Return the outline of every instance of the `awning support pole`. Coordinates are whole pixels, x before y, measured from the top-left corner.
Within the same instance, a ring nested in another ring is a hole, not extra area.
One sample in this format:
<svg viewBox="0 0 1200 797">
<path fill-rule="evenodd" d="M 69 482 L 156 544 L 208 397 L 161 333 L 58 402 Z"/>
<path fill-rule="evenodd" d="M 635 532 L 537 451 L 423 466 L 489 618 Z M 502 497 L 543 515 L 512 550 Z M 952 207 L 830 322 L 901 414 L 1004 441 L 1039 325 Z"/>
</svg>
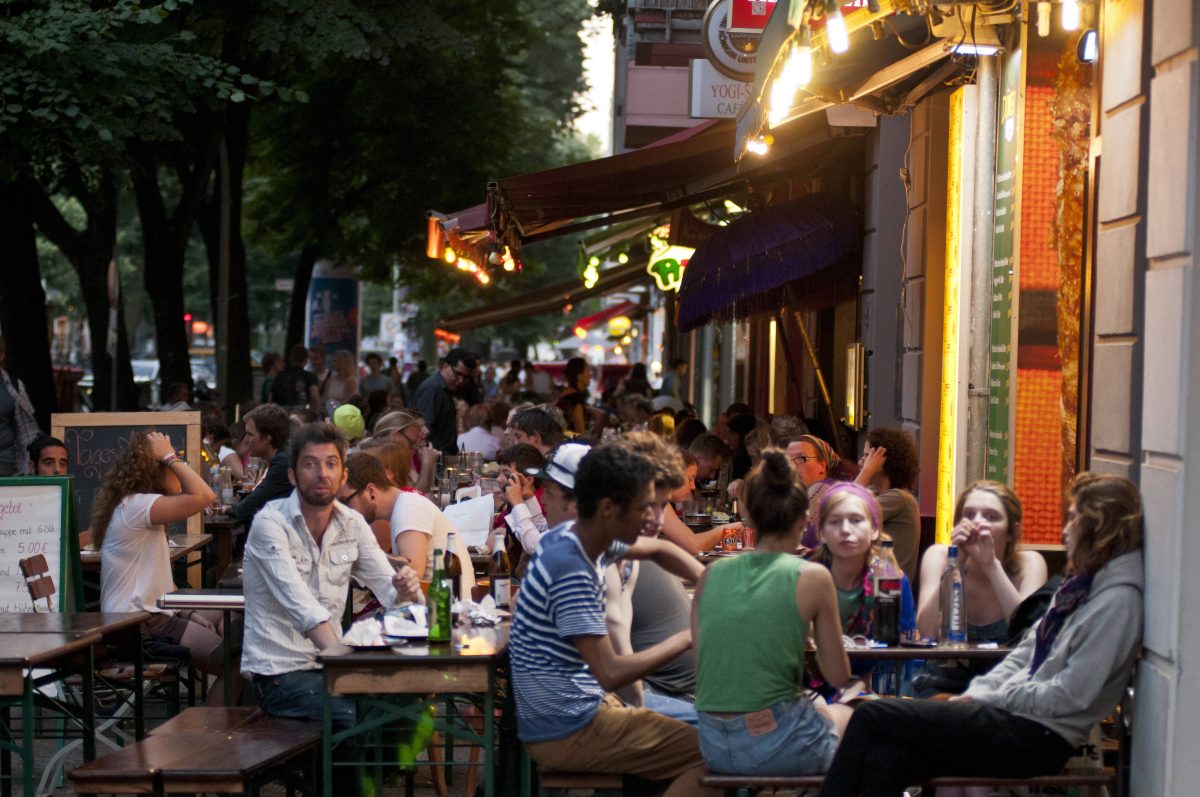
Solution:
<svg viewBox="0 0 1200 797">
<path fill-rule="evenodd" d="M 784 353 L 787 361 L 789 376 L 795 390 L 798 400 L 803 398 L 803 391 L 800 379 L 800 368 L 793 358 L 793 351 L 789 341 L 787 332 L 788 322 L 786 315 L 781 308 L 779 312 L 778 332 L 782 340 Z"/>
<path fill-rule="evenodd" d="M 815 350 L 800 311 L 793 310 L 806 350 L 814 371 L 820 392 L 826 408 L 833 438 L 832 442 L 835 449 L 841 456 L 844 452 L 842 446 L 843 441 L 839 422 L 833 408 L 830 394 Z M 794 306 L 798 304 L 792 287 L 789 283 L 787 287 L 789 302 Z"/>
</svg>

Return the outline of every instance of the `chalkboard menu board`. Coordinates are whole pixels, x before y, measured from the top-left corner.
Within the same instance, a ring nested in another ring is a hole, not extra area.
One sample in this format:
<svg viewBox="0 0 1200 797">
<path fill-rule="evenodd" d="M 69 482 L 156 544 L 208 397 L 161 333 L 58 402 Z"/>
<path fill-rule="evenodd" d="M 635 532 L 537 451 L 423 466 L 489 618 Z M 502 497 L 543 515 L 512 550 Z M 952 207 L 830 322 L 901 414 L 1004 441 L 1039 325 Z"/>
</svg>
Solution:
<svg viewBox="0 0 1200 797">
<path fill-rule="evenodd" d="M 199 474 L 201 438 L 199 412 L 138 412 L 134 413 L 93 413 L 53 414 L 51 418 L 51 434 L 65 442 L 68 453 L 68 467 L 75 480 L 74 491 L 77 522 L 80 530 L 88 528 L 94 499 L 105 476 L 135 433 L 157 431 L 169 436 L 175 448 Z M 203 522 L 199 514 L 170 528 L 171 533 L 203 534 Z"/>
<path fill-rule="evenodd" d="M 71 515 L 71 477 L 13 477 L 0 479 L 0 612 L 28 612 L 34 609 L 19 565 L 20 560 L 41 554 L 45 557 L 56 586 L 55 610 L 60 610 L 66 606 L 74 585 L 78 584 L 78 567 L 70 564 L 78 562 L 78 536 L 74 533 Z"/>
</svg>

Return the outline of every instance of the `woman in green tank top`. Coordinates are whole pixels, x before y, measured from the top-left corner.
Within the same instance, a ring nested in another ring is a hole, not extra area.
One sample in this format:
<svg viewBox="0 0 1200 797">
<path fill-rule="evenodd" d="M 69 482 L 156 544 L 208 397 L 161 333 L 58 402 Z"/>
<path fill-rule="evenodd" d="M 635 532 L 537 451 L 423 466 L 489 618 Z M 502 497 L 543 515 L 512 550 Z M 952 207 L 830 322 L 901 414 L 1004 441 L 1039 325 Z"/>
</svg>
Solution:
<svg viewBox="0 0 1200 797">
<path fill-rule="evenodd" d="M 692 610 L 701 750 L 711 770 L 736 774 L 799 775 L 826 771 L 851 711 L 844 705 L 818 706 L 803 696 L 803 668 L 810 625 L 816 642 L 818 665 L 826 681 L 840 689 L 850 678 L 849 663 L 843 647 L 836 593 L 829 570 L 806 562 L 793 555 L 806 527 L 808 498 L 784 452 L 768 450 L 746 480 L 746 511 L 757 534 L 757 549 L 712 565 L 698 584 Z"/>
</svg>

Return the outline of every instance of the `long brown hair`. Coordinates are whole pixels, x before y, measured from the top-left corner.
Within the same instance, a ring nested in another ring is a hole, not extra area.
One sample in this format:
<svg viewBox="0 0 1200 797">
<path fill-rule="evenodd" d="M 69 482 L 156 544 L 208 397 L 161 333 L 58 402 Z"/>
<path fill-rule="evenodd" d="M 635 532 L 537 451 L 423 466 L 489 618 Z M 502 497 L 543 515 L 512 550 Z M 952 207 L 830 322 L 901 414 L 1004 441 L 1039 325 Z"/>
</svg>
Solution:
<svg viewBox="0 0 1200 797">
<path fill-rule="evenodd" d="M 1144 522 L 1141 496 L 1135 484 L 1126 478 L 1112 475 L 1085 472 L 1078 475 L 1071 485 L 1070 494 L 1075 504 L 1076 516 L 1074 522 L 1081 524 L 1070 568 L 1077 572 L 1096 572 L 1113 559 L 1142 547 L 1144 532 Z"/>
<path fill-rule="evenodd" d="M 125 497 L 140 493 L 161 493 L 163 489 L 163 469 L 159 461 L 155 458 L 144 433 L 137 433 L 130 440 L 128 446 L 121 452 L 102 482 L 92 506 L 91 527 L 96 550 L 101 548 L 115 509 Z"/>
<path fill-rule="evenodd" d="M 978 480 L 968 485 L 959 495 L 955 505 L 953 520 L 955 526 L 961 519 L 966 500 L 970 493 L 977 491 L 994 495 L 1000 502 L 1005 512 L 1008 529 L 1008 540 L 1003 551 L 999 556 L 1004 570 L 1012 580 L 1021 573 L 1023 563 L 1019 549 L 1021 536 L 1023 512 L 1021 503 L 1017 495 L 1005 484 L 989 480 Z"/>
<path fill-rule="evenodd" d="M 377 458 L 391 474 L 391 482 L 396 488 L 404 489 L 410 487 L 410 475 L 412 456 L 412 451 L 406 439 L 400 436 L 391 441 L 381 438 L 370 438 L 360 443 L 357 450 Z"/>
</svg>

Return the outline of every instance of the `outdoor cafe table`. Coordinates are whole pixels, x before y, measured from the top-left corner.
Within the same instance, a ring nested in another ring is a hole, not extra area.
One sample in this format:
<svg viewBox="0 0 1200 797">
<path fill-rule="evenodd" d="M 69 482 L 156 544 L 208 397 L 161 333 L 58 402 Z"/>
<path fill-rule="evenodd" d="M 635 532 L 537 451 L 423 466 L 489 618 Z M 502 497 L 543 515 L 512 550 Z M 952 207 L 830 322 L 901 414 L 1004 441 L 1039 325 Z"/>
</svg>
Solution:
<svg viewBox="0 0 1200 797">
<path fill-rule="evenodd" d="M 0 641 L 0 725 L 4 730 L 0 743 L 0 775 L 3 779 L 2 794 L 7 797 L 12 794 L 12 756 L 15 752 L 21 760 L 22 794 L 32 795 L 35 789 L 34 754 L 34 699 L 39 687 L 60 680 L 70 672 L 80 672 L 83 682 L 83 704 L 78 719 L 82 727 L 85 761 L 95 758 L 94 671 L 94 646 L 102 640 L 99 633 L 51 631 L 14 631 L 5 634 Z M 19 704 L 21 713 L 21 739 L 18 743 L 11 735 L 11 708 Z M 49 672 L 35 675 L 35 668 Z"/>
<path fill-rule="evenodd" d="M 245 601 L 241 588 L 237 589 L 186 589 L 168 593 L 157 600 L 158 608 L 177 610 L 221 610 L 224 618 L 223 631 L 227 638 L 223 647 L 224 701 L 227 706 L 232 703 L 232 694 L 233 680 L 240 675 L 233 671 L 233 645 L 229 643 L 233 634 L 232 614 L 236 611 L 244 611 Z"/>
<path fill-rule="evenodd" d="M 507 784 L 503 794 L 514 793 L 517 753 L 513 728 L 500 735 L 495 715 L 498 683 L 507 671 L 507 654 L 510 623 L 494 627 L 456 627 L 450 643 L 426 643 L 423 639 L 379 650 L 352 650 L 344 646 L 318 656 L 325 676 L 322 753 L 324 797 L 332 796 L 333 747 L 342 741 L 369 734 L 398 719 L 415 723 L 431 705 L 458 697 L 480 702 L 482 731 L 476 731 L 460 716 L 449 715 L 434 721 L 443 733 L 479 743 L 483 749 L 483 777 L 485 797 L 498 795 L 495 776 L 497 743 L 500 738 L 508 740 L 505 747 Z M 360 715 L 358 725 L 335 734 L 332 727 L 331 696 L 357 696 L 361 708 L 368 708 L 373 715 L 369 720 Z M 386 700 L 389 695 L 417 697 L 416 701 L 403 704 Z M 371 766 L 370 762 L 354 762 L 360 766 Z M 511 720 L 511 712 L 505 711 L 505 720 Z"/>
<path fill-rule="evenodd" d="M 0 647 L 6 646 L 9 635 L 42 634 L 58 634 L 70 636 L 98 635 L 103 644 L 129 652 L 134 668 L 134 705 L 136 738 L 141 739 L 144 735 L 144 717 L 143 662 L 140 629 L 143 623 L 151 617 L 149 612 L 53 612 L 49 613 L 26 612 L 22 613 L 0 613 Z"/>
<path fill-rule="evenodd" d="M 185 534 L 173 534 L 168 537 L 170 560 L 173 565 L 181 561 L 185 561 L 185 569 L 191 565 L 186 565 L 187 558 L 193 553 L 199 551 L 201 555 L 200 562 L 202 578 L 207 579 L 207 551 L 209 544 L 213 542 L 215 536 L 208 534 L 189 535 Z M 92 549 L 84 549 L 81 554 L 81 567 L 84 572 L 99 572 L 101 568 L 102 553 L 98 550 Z"/>
<path fill-rule="evenodd" d="M 215 550 L 215 559 L 210 562 L 213 573 L 218 575 L 224 572 L 234 558 L 234 538 L 240 534 L 245 528 L 245 523 L 230 516 L 214 516 L 204 515 L 204 533 L 213 535 L 216 541 Z"/>
</svg>

